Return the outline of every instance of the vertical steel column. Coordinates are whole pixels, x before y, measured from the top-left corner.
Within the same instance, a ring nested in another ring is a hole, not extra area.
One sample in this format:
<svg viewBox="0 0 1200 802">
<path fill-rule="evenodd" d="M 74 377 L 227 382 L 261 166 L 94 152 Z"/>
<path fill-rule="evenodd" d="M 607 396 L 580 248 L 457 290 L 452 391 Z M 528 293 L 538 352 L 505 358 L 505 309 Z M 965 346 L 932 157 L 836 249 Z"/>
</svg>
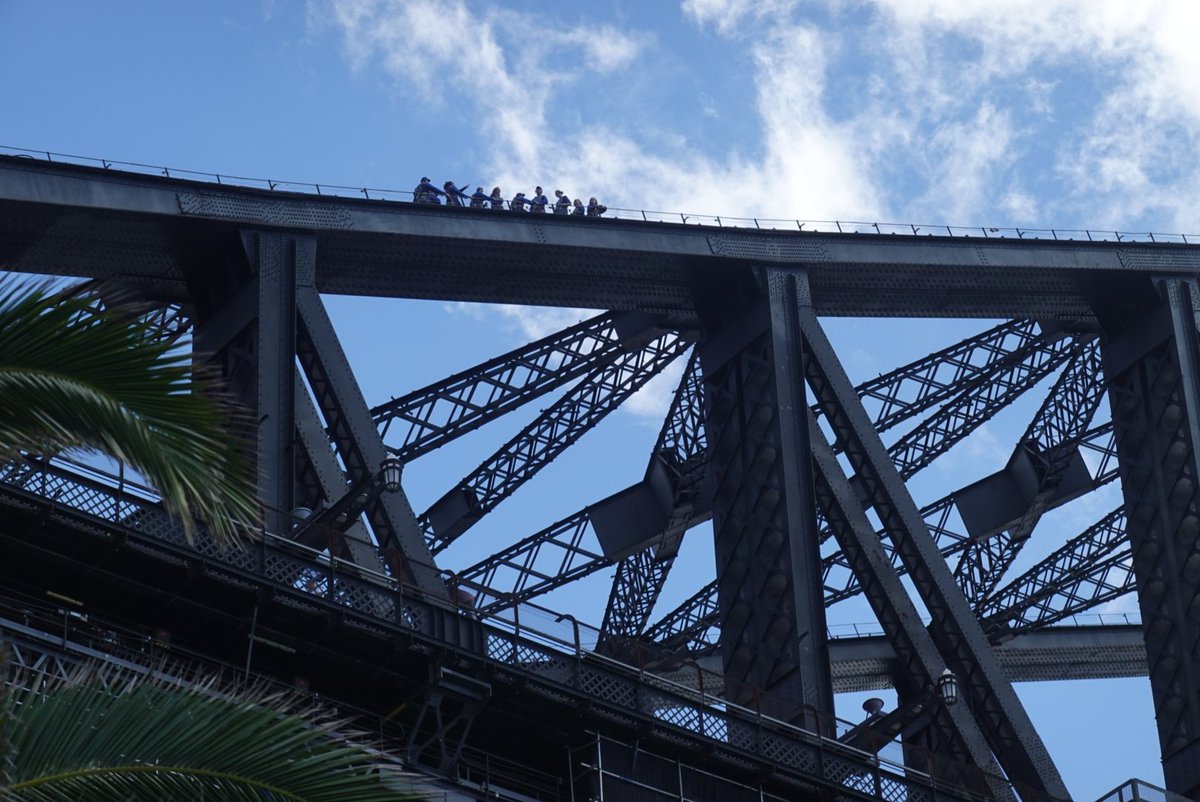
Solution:
<svg viewBox="0 0 1200 802">
<path fill-rule="evenodd" d="M 816 715 L 832 713 L 833 706 L 810 459 L 799 330 L 796 318 L 797 288 L 789 276 L 763 270 L 768 298 L 751 306 L 736 320 L 713 333 L 700 355 L 705 381 L 710 474 L 714 490 L 714 533 L 726 697 L 739 704 L 759 707 L 764 713 L 817 730 Z"/>
<path fill-rule="evenodd" d="M 258 497 L 264 508 L 264 520 L 267 531 L 286 535 L 291 528 L 290 512 L 293 507 L 295 420 L 293 382 L 296 341 L 296 287 L 314 285 L 316 246 L 314 238 L 263 232 L 245 233 L 243 240 L 251 267 L 258 275 L 257 351 L 257 465 Z"/>
<path fill-rule="evenodd" d="M 1110 338 L 1103 352 L 1132 552 L 1167 789 L 1194 799 L 1200 792 L 1200 497 L 1200 357 L 1197 339 L 1197 312 L 1200 307 L 1200 294 L 1195 280 L 1174 278 L 1157 281 L 1157 292 L 1146 291 L 1139 300 L 1122 295 L 1124 304 L 1096 310 Z"/>
</svg>

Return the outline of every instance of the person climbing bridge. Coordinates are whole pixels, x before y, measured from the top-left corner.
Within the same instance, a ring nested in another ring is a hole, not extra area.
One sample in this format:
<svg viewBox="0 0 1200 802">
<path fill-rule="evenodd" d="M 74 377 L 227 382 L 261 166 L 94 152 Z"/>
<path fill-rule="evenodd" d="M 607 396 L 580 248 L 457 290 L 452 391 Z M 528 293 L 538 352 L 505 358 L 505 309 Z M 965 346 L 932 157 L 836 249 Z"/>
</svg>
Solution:
<svg viewBox="0 0 1200 802">
<path fill-rule="evenodd" d="M 453 181 L 448 180 L 444 183 L 443 187 L 445 191 L 447 205 L 463 207 L 470 197 L 465 191 L 458 188 Z"/>
<path fill-rule="evenodd" d="M 414 188 L 414 202 L 421 203 L 441 204 L 438 196 L 445 194 L 430 183 L 429 177 L 422 177 L 421 182 Z"/>
</svg>

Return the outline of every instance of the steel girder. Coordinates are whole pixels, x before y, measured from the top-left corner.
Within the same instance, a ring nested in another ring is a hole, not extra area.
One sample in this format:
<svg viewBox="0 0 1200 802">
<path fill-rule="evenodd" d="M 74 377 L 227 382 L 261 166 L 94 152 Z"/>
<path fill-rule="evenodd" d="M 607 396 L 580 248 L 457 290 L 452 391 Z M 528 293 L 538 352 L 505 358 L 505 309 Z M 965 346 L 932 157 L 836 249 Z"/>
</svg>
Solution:
<svg viewBox="0 0 1200 802">
<path fill-rule="evenodd" d="M 878 431 L 882 432 L 922 411 L 938 404 L 962 392 L 969 382 L 987 377 L 1001 364 L 1010 362 L 1014 354 L 1023 353 L 1043 342 L 1037 323 L 1031 320 L 1012 320 L 858 385 L 856 390 L 871 415 L 873 424 Z"/>
<path fill-rule="evenodd" d="M 711 511 L 701 487 L 707 464 L 700 368 L 698 353 L 694 351 L 676 390 L 647 469 L 648 476 L 656 461 L 668 468 L 674 490 L 671 516 L 652 542 L 619 561 L 600 630 L 608 636 L 632 638 L 641 634 L 659 597 L 683 537 L 690 526 L 707 519 Z"/>
<path fill-rule="evenodd" d="M 1124 507 L 1119 507 L 982 603 L 977 610 L 994 642 L 1019 633 L 1038 629 L 1123 595 L 1133 589 L 1132 555 L 1126 535 L 1127 522 Z"/>
<path fill-rule="evenodd" d="M 1079 349 L 1079 343 L 1071 338 L 1065 337 L 1040 347 L 1022 349 L 1009 356 L 1003 370 L 990 374 L 986 382 L 980 382 L 970 391 L 962 393 L 931 417 L 904 434 L 888 451 L 900 475 L 907 478 L 926 466 L 1056 369 Z"/>
<path fill-rule="evenodd" d="M 477 605 L 510 604 L 526 600 L 618 562 L 620 567 L 645 556 L 653 564 L 669 563 L 693 513 L 703 469 L 704 436 L 700 414 L 698 363 L 693 351 L 642 481 L 586 508 L 459 572 L 458 579 L 479 588 L 490 600 L 481 600 Z M 643 589 L 628 592 L 628 604 L 634 606 L 656 596 Z"/>
<path fill-rule="evenodd" d="M 970 390 L 997 371 L 1024 373 L 1023 388 L 1043 375 L 1026 364 L 1045 365 L 1058 348 L 1048 346 L 1031 321 L 1010 321 L 865 383 L 856 390 L 875 407 L 876 426 L 883 430 L 952 396 Z M 621 636 L 639 635 L 658 596 L 686 528 L 709 514 L 707 508 L 698 512 L 689 502 L 699 488 L 695 462 L 703 447 L 698 374 L 689 370 L 682 379 L 651 459 L 665 460 L 676 473 L 685 465 L 693 468 L 688 480 L 675 478 L 674 513 L 659 537 L 619 562 L 605 619 L 604 633 Z M 590 527 L 587 509 L 575 514 L 460 572 L 460 579 L 484 585 L 507 603 L 533 597 L 612 564 L 612 557 L 582 546 Z M 450 388 L 477 388 L 481 378 L 497 371 L 512 371 L 515 365 L 595 335 L 593 330 L 612 331 L 610 318 L 602 316 L 516 351 L 406 397 L 410 401 L 385 405 L 392 411 L 410 409 L 430 411 L 433 401 L 450 393 Z M 451 406 L 445 417 L 475 420 L 475 426 L 507 410 L 475 407 L 458 412 Z M 983 408 L 978 421 L 961 428 L 968 432 L 1016 393 L 1012 390 Z M 545 385 L 552 382 L 543 372 L 532 376 Z M 495 585 L 500 575 L 512 578 L 501 587 Z M 500 396 L 496 405 L 509 403 L 508 396 Z M 957 441 L 949 437 L 944 448 Z"/>
<path fill-rule="evenodd" d="M 981 598 L 967 599 L 984 620 L 1005 607 L 1005 600 L 1024 599 L 1036 593 L 1041 602 L 1034 614 L 1018 614 L 1019 621 L 1011 625 L 1022 631 L 1031 631 L 1084 612 L 1133 590 L 1132 577 L 1119 574 L 1121 558 L 1109 552 L 1122 544 L 1121 535 L 1098 544 L 1096 540 L 1104 528 L 1096 524 L 991 597 L 991 602 L 983 608 Z M 685 649 L 695 656 L 711 653 L 715 644 L 714 631 L 719 625 L 716 609 L 715 583 L 709 583 L 645 631 L 644 638 L 666 649 Z M 953 492 L 919 510 L 943 558 L 949 561 L 957 555 L 959 559 L 975 541 L 950 525 L 955 499 Z M 863 592 L 841 548 L 822 559 L 826 607 Z M 1106 423 L 1086 433 L 1078 443 L 1102 454 L 1099 470 L 1093 481 L 1096 489 L 1117 478 L 1111 423 Z M 907 570 L 882 530 L 877 533 L 883 549 L 896 571 L 903 575 Z M 1004 533 L 986 541 L 999 563 L 1010 540 Z M 971 586 L 964 582 L 962 573 L 955 574 L 965 596 Z M 994 639 L 1004 632 L 988 625 L 989 635 Z M 836 585 L 830 584 L 835 568 L 843 579 Z M 1063 565 L 1080 566 L 1064 573 Z"/>
<path fill-rule="evenodd" d="M 622 353 L 609 364 L 594 369 L 576 386 L 482 463 L 422 514 L 420 524 L 433 552 L 439 553 L 598 423 L 690 346 L 690 340 L 681 335 L 666 332 L 639 348 Z"/>
<path fill-rule="evenodd" d="M 1019 500 L 1021 511 L 1014 521 L 1011 508 L 997 515 L 995 499 L 980 502 L 979 507 L 987 508 L 986 525 L 975 515 L 971 542 L 964 551 L 955 569 L 955 574 L 968 600 L 976 607 L 988 597 L 1016 558 L 1045 511 L 1096 487 L 1078 445 L 1101 403 L 1105 390 L 1098 342 L 1085 343 L 1080 352 L 1068 363 L 1039 409 L 998 481 L 980 483 L 982 493 Z M 1018 492 L 1006 494 L 994 485 L 1004 482 Z M 964 500 L 960 497 L 958 501 L 961 513 Z M 986 529 L 998 530 L 994 537 Z"/>
<path fill-rule="evenodd" d="M 1000 782 L 988 782 L 987 772 L 998 779 L 1000 772 L 993 759 L 986 737 L 965 706 L 949 706 L 933 700 L 933 690 L 946 665 L 931 635 L 924 627 L 915 606 L 883 551 L 881 544 L 862 507 L 861 500 L 844 474 L 835 454 L 811 414 L 809 420 L 817 501 L 831 529 L 866 593 L 867 598 L 896 656 L 904 695 L 914 700 L 928 694 L 933 710 L 924 734 L 931 753 L 949 758 L 938 765 L 922 767 L 938 778 L 965 785 L 981 793 L 1005 798 L 1006 790 Z"/>
<path fill-rule="evenodd" d="M 602 314 L 453 375 L 439 382 L 374 407 L 370 412 L 385 439 L 394 426 L 399 432 L 398 445 L 389 445 L 389 450 L 407 462 L 438 448 L 504 414 L 593 370 L 597 365 L 610 363 L 624 350 L 640 345 L 649 339 L 655 318 L 647 314 L 627 312 Z"/>
<path fill-rule="evenodd" d="M 965 601 L 903 482 L 900 474 L 876 433 L 810 306 L 800 310 L 800 324 L 806 349 L 805 374 L 866 497 L 877 514 L 933 620 L 929 630 L 945 663 L 960 679 L 965 698 L 1002 767 L 1013 782 L 1050 796 L 1069 798 L 1065 785 L 1024 709 L 995 658 L 977 619 Z M 890 593 L 884 602 L 901 605 L 908 597 L 901 588 L 899 595 Z"/>
<path fill-rule="evenodd" d="M 991 344 L 984 350 L 991 355 L 987 370 L 980 369 L 965 379 L 965 386 L 936 386 L 939 397 L 953 396 L 959 399 L 936 413 L 924 427 L 927 432 L 944 428 L 957 419 L 954 437 L 929 441 L 919 460 L 910 461 L 901 477 L 906 479 L 946 451 L 968 433 L 985 422 L 1044 377 L 1047 369 L 1059 365 L 1076 346 L 1082 354 L 1093 354 L 1092 345 L 1045 341 L 1039 338 L 1022 336 L 1015 341 L 1015 350 L 999 352 Z M 645 633 L 645 638 L 676 647 L 687 643 L 692 650 L 706 651 L 713 642 L 709 629 L 716 625 L 713 582 L 672 611 Z M 971 545 L 970 537 L 948 527 L 956 496 L 954 492 L 920 510 L 945 558 L 966 551 Z M 861 592 L 841 550 L 822 558 L 826 606 Z M 902 415 L 895 400 L 901 394 L 876 379 L 854 388 L 861 399 L 884 397 L 892 400 L 886 415 L 874 415 L 890 427 L 923 410 L 919 400 L 934 394 L 920 395 Z M 1065 450 L 1087 447 L 1106 456 L 1092 487 L 1098 487 L 1117 475 L 1109 466 L 1113 455 L 1107 437 L 1110 427 L 1105 425 L 1062 444 Z M 970 404 L 961 398 L 977 390 L 979 382 L 996 376 L 1005 389 L 974 405 L 976 417 L 964 420 L 961 411 Z M 886 375 L 899 385 L 913 381 L 913 377 L 937 370 L 925 359 Z M 989 335 L 1025 330 L 1013 321 L 940 353 L 961 354 L 968 343 L 989 342 Z M 889 454 L 913 454 L 912 441 L 905 438 L 889 449 Z M 1065 417 L 1049 399 L 1030 430 L 1046 415 Z M 906 571 L 886 539 L 883 546 L 898 570 Z M 1070 499 L 1061 497 L 1045 503 L 1045 510 Z M 841 584 L 831 584 L 835 571 L 840 571 Z M 1083 396 L 1098 404 L 1099 395 L 1093 393 Z M 982 550 L 980 562 L 991 552 Z M 1074 405 L 1083 416 L 1083 404 Z M 1083 365 L 1093 364 L 1090 358 L 1083 361 Z"/>
<path fill-rule="evenodd" d="M 322 302 L 315 289 L 306 287 L 297 290 L 298 330 L 296 356 L 337 452 L 345 466 L 348 487 L 356 487 L 376 475 L 387 453 Z M 376 540 L 386 556 L 392 570 L 426 592 L 438 597 L 446 597 L 447 592 L 403 489 L 378 495 L 366 508 L 366 516 Z"/>
<path fill-rule="evenodd" d="M 1196 325 L 1200 311 L 1200 289 L 1194 279 L 1143 281 L 1137 290 L 1096 309 L 1109 339 L 1103 353 L 1128 523 L 1127 528 L 1141 611 L 1167 789 L 1194 799 L 1200 792 L 1200 660 L 1196 646 L 1200 639 L 1200 356 Z"/>
<path fill-rule="evenodd" d="M 856 391 L 871 411 L 873 422 L 878 431 L 884 431 L 985 380 L 999 369 L 1046 347 L 1045 340 L 1032 320 L 1009 321 L 859 385 Z M 603 632 L 629 637 L 641 635 L 671 567 L 670 560 L 655 559 L 645 554 L 636 554 L 619 564 L 603 628 Z M 674 622 L 667 616 L 657 631 L 674 634 L 690 625 L 686 621 L 696 618 L 692 611 L 684 610 L 681 622 Z M 679 544 L 674 541 L 661 550 L 672 556 Z M 674 407 L 664 428 L 671 426 L 674 419 Z M 700 523 L 703 519 L 694 517 L 683 526 Z M 637 610 L 636 615 L 620 614 L 629 609 Z M 715 594 L 715 583 L 708 587 Z"/>
<path fill-rule="evenodd" d="M 1010 382 L 1012 373 L 1024 373 L 1025 379 L 1021 385 L 1027 389 L 1041 377 L 1040 371 L 1028 370 L 1028 363 L 1043 364 L 1061 347 L 1036 332 L 1033 321 L 1009 321 L 857 386 L 856 391 L 867 406 L 877 430 L 882 432 L 952 397 L 970 392 L 999 372 Z M 693 637 L 716 622 L 711 616 L 697 611 L 697 607 L 716 609 L 702 595 L 716 593 L 714 582 L 660 620 L 645 637 L 654 639 L 679 636 L 689 632 Z M 639 563 L 621 566 L 614 584 L 614 598 L 618 593 L 618 582 L 659 590 L 671 565 L 642 559 Z M 959 439 L 979 426 L 1020 393 L 1004 393 L 979 409 L 979 420 L 966 422 L 959 428 Z M 957 438 L 928 443 L 923 462 L 927 464 L 954 444 Z M 944 427 L 958 407 L 937 413 L 932 428 Z M 623 579 L 627 574 L 632 577 L 637 565 L 652 573 L 640 579 Z M 657 599 L 656 595 L 642 602 L 648 613 Z M 844 561 L 838 553 L 831 559 L 844 565 Z M 618 633 L 632 636 L 640 633 L 626 630 Z M 820 414 L 820 405 L 813 405 L 813 413 Z"/>
<path fill-rule="evenodd" d="M 295 402 L 293 394 L 296 346 L 296 300 L 299 287 L 313 287 L 316 257 L 315 242 L 310 238 L 255 232 L 243 236 L 251 267 L 258 279 L 257 344 L 257 390 L 256 409 L 258 456 L 257 463 L 258 497 L 264 508 L 264 517 L 267 530 L 274 533 L 285 533 L 291 530 L 291 511 L 294 505 L 294 482 Z"/>
<path fill-rule="evenodd" d="M 802 416 L 807 409 L 802 373 L 797 310 L 806 285 L 798 286 L 792 276 L 764 269 L 758 276 L 764 287 L 739 310 L 725 310 L 707 325 L 707 339 L 699 352 L 704 378 L 709 479 L 712 489 L 713 525 L 725 697 L 736 704 L 756 707 L 766 714 L 818 730 L 819 717 L 834 710 L 824 610 L 820 597 L 818 532 L 813 499 L 807 427 Z"/>
</svg>

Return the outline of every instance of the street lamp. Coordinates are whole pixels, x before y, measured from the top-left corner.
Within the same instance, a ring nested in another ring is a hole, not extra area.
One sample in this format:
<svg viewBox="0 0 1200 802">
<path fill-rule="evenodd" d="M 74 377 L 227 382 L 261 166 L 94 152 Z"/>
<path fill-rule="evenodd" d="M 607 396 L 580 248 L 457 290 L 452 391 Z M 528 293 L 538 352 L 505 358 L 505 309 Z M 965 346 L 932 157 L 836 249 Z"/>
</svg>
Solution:
<svg viewBox="0 0 1200 802">
<path fill-rule="evenodd" d="M 400 460 L 394 457 L 388 457 L 383 460 L 380 466 L 379 475 L 384 490 L 390 493 L 395 493 L 400 491 L 401 487 L 401 479 L 403 464 Z"/>
<path fill-rule="evenodd" d="M 872 697 L 863 702 L 862 708 L 867 714 L 867 719 L 870 720 L 879 717 L 882 709 L 885 703 L 883 699 L 876 697 Z"/>
<path fill-rule="evenodd" d="M 952 705 L 956 703 L 958 699 L 958 679 L 947 667 L 937 681 L 937 686 L 939 694 L 946 705 Z"/>
</svg>

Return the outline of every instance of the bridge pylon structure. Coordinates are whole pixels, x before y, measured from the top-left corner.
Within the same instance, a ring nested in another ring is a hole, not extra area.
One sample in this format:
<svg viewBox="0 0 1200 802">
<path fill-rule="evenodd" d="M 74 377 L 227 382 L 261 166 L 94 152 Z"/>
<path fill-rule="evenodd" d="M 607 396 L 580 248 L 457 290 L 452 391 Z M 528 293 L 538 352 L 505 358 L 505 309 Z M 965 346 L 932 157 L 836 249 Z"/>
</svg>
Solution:
<svg viewBox="0 0 1200 802">
<path fill-rule="evenodd" d="M 1064 782 L 1010 683 L 1014 679 L 1149 674 L 1168 788 L 1194 798 L 1200 791 L 1200 246 L 1181 241 L 1080 240 L 768 230 L 514 213 L 251 187 L 0 156 L 0 267 L 8 271 L 100 279 L 100 292 L 137 298 L 163 331 L 219 372 L 252 421 L 246 434 L 265 526 L 242 550 L 222 549 L 203 533 L 191 544 L 135 476 L 61 455 L 27 454 L 0 469 L 0 568 L 6 593 L 0 625 L 29 654 L 37 653 L 38 604 L 75 604 L 95 620 L 152 631 L 157 649 L 242 666 L 383 716 L 401 728 L 400 748 L 413 766 L 476 786 L 481 754 L 541 782 L 538 798 L 584 799 L 635 793 L 698 799 L 1069 799 Z M 593 317 L 372 406 L 363 395 L 322 297 L 329 294 L 595 309 Z M 539 521 L 465 566 L 448 549 L 514 493 L 537 493 L 537 474 L 673 363 L 682 375 L 641 480 L 558 521 Z M 830 317 L 977 318 L 984 330 L 856 386 L 826 331 Z M 908 481 L 1017 400 L 1042 399 L 1003 469 L 930 500 L 916 498 Z M 483 427 L 517 430 L 425 509 L 414 507 L 404 486 L 428 454 Z M 1020 575 L 1010 569 L 1046 514 L 1119 478 L 1124 501 Z M 715 566 L 683 604 L 666 612 L 658 602 L 685 538 L 711 538 Z M 603 572 L 613 577 L 602 621 L 542 606 L 542 595 Z M 897 689 L 898 707 L 847 729 L 834 718 L 834 693 L 887 686 Z M 1097 628 L 1094 638 L 1058 624 L 1136 591 L 1141 628 Z M 830 636 L 828 608 L 858 595 L 871 607 L 879 633 L 848 643 Z"/>
</svg>

